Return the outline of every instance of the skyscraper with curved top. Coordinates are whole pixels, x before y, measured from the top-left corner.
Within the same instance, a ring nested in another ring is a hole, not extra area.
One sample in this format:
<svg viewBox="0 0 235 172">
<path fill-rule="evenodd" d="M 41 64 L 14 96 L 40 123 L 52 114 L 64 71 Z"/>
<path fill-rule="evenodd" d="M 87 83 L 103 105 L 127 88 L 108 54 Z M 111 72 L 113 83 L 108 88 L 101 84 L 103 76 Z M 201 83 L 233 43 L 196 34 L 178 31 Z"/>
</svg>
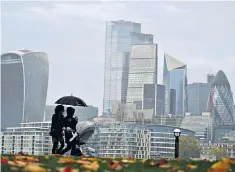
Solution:
<svg viewBox="0 0 235 172">
<path fill-rule="evenodd" d="M 215 77 L 211 85 L 210 90 L 208 101 L 207 110 L 212 113 L 213 120 L 213 124 L 215 127 L 220 126 L 229 126 L 234 124 L 234 104 L 233 97 L 230 85 L 228 80 L 224 72 L 220 70 Z"/>
<path fill-rule="evenodd" d="M 2 129 L 9 127 L 13 127 L 20 126 L 20 122 L 29 122 L 42 121 L 44 113 L 46 101 L 48 84 L 49 68 L 49 63 L 47 54 L 43 52 L 34 51 L 30 50 L 20 50 L 16 51 L 12 51 L 1 55 L 1 117 Z"/>
</svg>

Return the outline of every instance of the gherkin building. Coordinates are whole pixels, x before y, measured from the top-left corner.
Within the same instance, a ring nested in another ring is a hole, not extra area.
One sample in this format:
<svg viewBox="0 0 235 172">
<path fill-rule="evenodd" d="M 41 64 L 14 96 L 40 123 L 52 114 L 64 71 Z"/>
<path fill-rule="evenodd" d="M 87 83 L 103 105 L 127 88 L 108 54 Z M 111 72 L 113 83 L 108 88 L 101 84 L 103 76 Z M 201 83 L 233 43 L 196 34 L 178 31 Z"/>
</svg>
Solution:
<svg viewBox="0 0 235 172">
<path fill-rule="evenodd" d="M 229 126 L 234 125 L 234 104 L 233 97 L 230 85 L 226 76 L 223 71 L 220 70 L 215 77 L 211 85 L 208 100 L 207 110 L 212 113 L 213 120 L 213 124 L 215 127 L 224 126 Z"/>
</svg>

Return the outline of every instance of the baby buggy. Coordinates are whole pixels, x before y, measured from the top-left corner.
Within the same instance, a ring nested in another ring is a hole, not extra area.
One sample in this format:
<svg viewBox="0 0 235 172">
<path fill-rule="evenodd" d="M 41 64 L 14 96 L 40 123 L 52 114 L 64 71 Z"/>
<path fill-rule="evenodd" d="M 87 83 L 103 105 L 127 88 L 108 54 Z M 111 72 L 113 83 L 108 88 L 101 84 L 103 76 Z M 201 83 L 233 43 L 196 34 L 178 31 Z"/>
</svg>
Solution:
<svg viewBox="0 0 235 172">
<path fill-rule="evenodd" d="M 86 148 L 82 149 L 81 146 L 86 144 L 89 138 L 91 137 L 95 130 L 95 126 L 93 122 L 87 121 L 83 121 L 85 122 L 78 122 L 77 126 L 76 127 L 77 132 L 73 132 L 70 128 L 66 128 L 67 132 L 71 132 L 73 136 L 69 141 L 70 142 L 76 145 L 75 156 L 82 156 L 95 157 L 97 156 L 96 153 L 95 149 L 88 147 L 84 147 Z M 63 155 L 70 155 L 71 150 L 70 150 Z"/>
</svg>

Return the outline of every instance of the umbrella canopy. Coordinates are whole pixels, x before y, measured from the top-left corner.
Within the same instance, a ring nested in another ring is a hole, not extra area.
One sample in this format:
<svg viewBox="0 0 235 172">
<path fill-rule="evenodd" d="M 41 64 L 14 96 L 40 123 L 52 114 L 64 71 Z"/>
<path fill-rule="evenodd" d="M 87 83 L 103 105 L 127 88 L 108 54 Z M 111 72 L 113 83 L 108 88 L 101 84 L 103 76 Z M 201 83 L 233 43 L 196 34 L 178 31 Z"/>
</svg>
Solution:
<svg viewBox="0 0 235 172">
<path fill-rule="evenodd" d="M 87 107 L 86 103 L 81 99 L 77 97 L 71 96 L 66 96 L 64 97 L 63 97 L 57 100 L 55 103 L 56 104 L 68 105 L 75 106 L 80 106 Z"/>
</svg>

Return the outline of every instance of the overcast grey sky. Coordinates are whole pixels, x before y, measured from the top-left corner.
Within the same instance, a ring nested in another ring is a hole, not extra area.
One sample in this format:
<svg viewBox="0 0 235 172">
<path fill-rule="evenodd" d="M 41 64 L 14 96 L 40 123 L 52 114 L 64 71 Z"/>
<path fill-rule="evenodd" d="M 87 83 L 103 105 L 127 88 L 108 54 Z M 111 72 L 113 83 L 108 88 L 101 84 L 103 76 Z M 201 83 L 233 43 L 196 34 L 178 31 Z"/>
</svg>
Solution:
<svg viewBox="0 0 235 172">
<path fill-rule="evenodd" d="M 119 1 L 113 2 L 61 2 L 26 2 L 2 2 L 2 52 L 16 49 L 25 48 L 34 49 L 44 51 L 49 54 L 50 68 L 48 98 L 47 103 L 51 104 L 61 97 L 72 93 L 76 96 L 80 97 L 89 104 L 99 107 L 99 112 L 102 112 L 103 94 L 103 87 L 105 40 L 105 21 L 112 20 L 127 20 L 135 22 L 140 22 L 142 25 L 142 32 L 154 34 L 155 43 L 159 44 L 159 74 L 158 82 L 162 83 L 163 52 L 165 52 L 174 57 L 180 60 L 188 65 L 188 75 L 189 83 L 196 82 L 205 82 L 207 73 L 211 71 L 215 74 L 220 69 L 224 71 L 228 78 L 232 87 L 233 93 L 235 90 L 235 2 L 132 2 L 123 2 Z"/>
</svg>

